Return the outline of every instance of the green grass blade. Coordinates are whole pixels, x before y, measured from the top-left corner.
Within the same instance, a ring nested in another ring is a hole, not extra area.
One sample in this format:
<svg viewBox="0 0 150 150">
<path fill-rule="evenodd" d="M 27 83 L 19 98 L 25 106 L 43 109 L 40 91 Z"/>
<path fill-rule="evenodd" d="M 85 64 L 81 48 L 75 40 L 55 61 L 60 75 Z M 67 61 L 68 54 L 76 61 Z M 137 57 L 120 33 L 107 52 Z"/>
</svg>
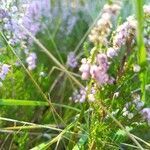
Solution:
<svg viewBox="0 0 150 150">
<path fill-rule="evenodd" d="M 9 99 L 0 99 L 0 105 L 3 106 L 1 105 L 6 106 L 49 106 L 49 103 L 47 102 L 42 101 L 28 100 L 23 100 Z M 80 112 L 81 110 L 77 108 L 70 106 L 62 104 L 52 103 L 53 106 L 67 108 L 65 109 L 70 109 L 75 111 Z"/>
<path fill-rule="evenodd" d="M 48 106 L 50 105 L 46 102 L 36 101 L 26 100 L 22 100 L 8 99 L 0 99 L 0 105 L 4 105 L 11 106 L 15 105 L 16 106 Z"/>
<path fill-rule="evenodd" d="M 146 92 L 145 88 L 147 80 L 147 74 L 146 65 L 147 67 L 146 63 L 147 65 L 146 54 L 146 50 L 144 44 L 143 29 L 144 20 L 143 13 L 143 0 L 136 0 L 136 5 L 137 17 L 138 23 L 137 34 L 138 50 L 138 61 L 142 69 L 142 70 L 139 76 L 141 83 L 141 87 L 142 99 L 145 103 L 146 101 Z"/>
</svg>

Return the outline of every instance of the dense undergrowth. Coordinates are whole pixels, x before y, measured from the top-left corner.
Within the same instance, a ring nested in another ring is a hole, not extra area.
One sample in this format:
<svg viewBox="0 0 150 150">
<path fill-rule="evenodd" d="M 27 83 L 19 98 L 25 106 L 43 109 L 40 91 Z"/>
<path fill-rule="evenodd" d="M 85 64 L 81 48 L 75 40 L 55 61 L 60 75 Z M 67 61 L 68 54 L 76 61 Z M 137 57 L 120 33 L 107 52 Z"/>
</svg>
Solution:
<svg viewBox="0 0 150 150">
<path fill-rule="evenodd" d="M 21 150 L 30 149 L 35 150 L 50 149 L 61 150 L 65 149 L 72 150 L 107 150 L 111 149 L 118 150 L 132 150 L 137 149 L 146 150 L 150 150 L 150 76 L 149 78 L 150 69 L 150 5 L 148 1 L 136 0 L 128 1 L 130 0 L 100 0 L 74 0 L 70 2 L 66 0 L 34 0 L 30 1 L 26 0 L 2 0 L 0 3 L 0 108 L 0 149 L 4 150 L 11 149 L 17 149 Z"/>
</svg>

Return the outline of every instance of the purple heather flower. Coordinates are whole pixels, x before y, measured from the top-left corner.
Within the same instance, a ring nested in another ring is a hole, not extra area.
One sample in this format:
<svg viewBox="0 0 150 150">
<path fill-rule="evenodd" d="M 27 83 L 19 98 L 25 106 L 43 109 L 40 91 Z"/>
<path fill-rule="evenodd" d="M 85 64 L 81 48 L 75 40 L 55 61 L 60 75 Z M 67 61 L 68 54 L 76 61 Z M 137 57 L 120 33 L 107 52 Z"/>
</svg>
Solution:
<svg viewBox="0 0 150 150">
<path fill-rule="evenodd" d="M 95 96 L 96 92 L 95 85 L 91 87 L 90 92 L 87 96 L 89 102 L 94 102 L 95 100 Z M 88 88 L 87 89 L 88 91 Z"/>
<path fill-rule="evenodd" d="M 77 59 L 74 52 L 70 52 L 68 55 L 67 60 L 67 65 L 72 68 L 76 68 L 78 64 Z"/>
<path fill-rule="evenodd" d="M 115 48 L 121 48 L 121 46 L 125 44 L 127 40 L 131 38 L 132 36 L 133 35 L 137 32 L 135 32 L 136 30 L 137 22 L 133 16 L 129 16 L 127 19 L 127 21 L 125 22 L 117 28 L 117 32 L 115 36 L 114 37 L 113 44 Z"/>
<path fill-rule="evenodd" d="M 81 61 L 82 63 L 80 68 L 79 69 L 82 73 L 82 78 L 83 80 L 87 80 L 89 78 L 90 74 L 90 65 L 87 61 L 86 58 L 83 58 Z"/>
<path fill-rule="evenodd" d="M 115 56 L 117 56 L 117 50 L 111 47 L 112 48 L 108 48 L 107 53 L 107 57 L 112 58 Z"/>
<path fill-rule="evenodd" d="M 81 103 L 85 102 L 86 98 L 86 89 L 84 88 L 79 89 L 81 90 L 75 90 L 73 93 L 73 95 L 71 99 L 75 102 L 80 102 Z"/>
<path fill-rule="evenodd" d="M 141 113 L 144 119 L 148 121 L 149 124 L 150 122 L 150 108 L 146 108 L 142 109 Z"/>
<path fill-rule="evenodd" d="M 106 54 L 102 53 L 103 54 L 98 54 L 96 58 L 96 63 L 95 65 L 91 65 L 85 58 L 83 59 L 82 60 L 82 64 L 79 70 L 82 72 L 82 78 L 83 80 L 87 80 L 90 76 L 90 74 L 92 78 L 96 80 L 99 85 L 103 85 L 107 83 L 110 84 L 112 84 L 114 82 L 114 78 L 110 77 L 109 76 L 107 72 L 109 68 L 109 64 L 108 59 Z"/>
<path fill-rule="evenodd" d="M 6 64 L 2 64 L 2 66 L 0 68 L 0 79 L 3 80 L 4 80 L 9 71 L 10 66 Z"/>
<path fill-rule="evenodd" d="M 89 40 L 95 44 L 101 43 L 99 44 L 107 45 L 109 43 L 107 37 L 109 36 L 112 26 L 111 19 L 117 14 L 120 9 L 121 8 L 119 3 L 113 2 L 115 3 L 109 4 L 105 4 L 102 10 L 102 14 L 100 19 L 98 20 L 96 25 L 95 26 L 91 31 L 90 35 L 89 36 Z"/>
<path fill-rule="evenodd" d="M 0 9 L 0 20 L 5 19 L 3 18 L 8 18 L 8 16 L 9 16 L 7 11 L 5 9 L 1 8 Z"/>
<path fill-rule="evenodd" d="M 109 77 L 107 73 L 105 71 L 104 72 L 100 66 L 93 65 L 92 67 L 91 65 L 91 70 L 90 71 L 92 78 L 94 78 L 98 83 L 98 84 L 102 85 L 108 82 L 109 81 Z"/>
<path fill-rule="evenodd" d="M 100 65 L 101 70 L 103 70 L 103 72 L 107 72 L 107 71 L 109 67 L 109 65 L 107 55 L 102 53 L 103 54 L 98 54 L 96 60 L 99 67 Z"/>
<path fill-rule="evenodd" d="M 26 61 L 28 65 L 28 69 L 31 70 L 35 69 L 36 67 L 36 60 L 37 58 L 36 53 L 32 53 L 34 52 L 30 53 L 28 57 L 27 56 Z"/>
<path fill-rule="evenodd" d="M 108 83 L 111 84 L 113 84 L 115 81 L 116 80 L 112 77 L 109 77 Z"/>
<path fill-rule="evenodd" d="M 82 88 L 79 90 L 75 90 L 73 93 L 73 95 L 70 99 L 74 101 L 74 102 L 78 102 L 82 103 L 86 101 L 86 98 L 89 102 L 93 102 L 95 99 L 96 89 L 95 91 L 95 86 L 92 86 L 89 92 L 88 89 L 89 91 L 88 87 Z"/>
</svg>

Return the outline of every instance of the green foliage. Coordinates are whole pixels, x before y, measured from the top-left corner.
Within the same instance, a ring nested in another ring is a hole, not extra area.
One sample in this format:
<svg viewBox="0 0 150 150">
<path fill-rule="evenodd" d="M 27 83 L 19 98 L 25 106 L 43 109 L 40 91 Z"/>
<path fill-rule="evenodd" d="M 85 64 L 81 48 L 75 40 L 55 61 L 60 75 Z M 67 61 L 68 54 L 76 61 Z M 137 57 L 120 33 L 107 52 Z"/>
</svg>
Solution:
<svg viewBox="0 0 150 150">
<path fill-rule="evenodd" d="M 147 58 L 146 46 L 144 44 L 143 34 L 144 20 L 142 9 L 143 4 L 142 0 L 136 0 L 136 8 L 135 2 L 127 0 L 123 0 L 123 8 L 118 16 L 117 21 L 113 20 L 112 30 L 116 30 L 117 27 L 125 21 L 127 17 L 137 11 L 138 29 L 137 39 L 129 52 L 126 56 L 126 50 L 129 45 L 123 45 L 117 58 L 112 59 L 108 73 L 115 79 L 115 83 L 110 85 L 98 86 L 96 90 L 96 100 L 92 103 L 88 102 L 79 104 L 69 100 L 73 92 L 86 84 L 89 89 L 96 82 L 92 80 L 85 82 L 80 80 L 80 76 L 79 72 L 80 62 L 77 68 L 69 68 L 66 63 L 69 51 L 75 51 L 79 60 L 83 57 L 90 57 L 90 52 L 93 46 L 88 40 L 87 36 L 93 23 L 99 16 L 100 11 L 107 0 L 98 1 L 86 0 L 80 0 L 80 6 L 89 5 L 90 11 L 82 8 L 77 11 L 73 11 L 72 17 L 76 16 L 78 19 L 70 33 L 67 35 L 67 23 L 60 17 L 63 10 L 59 5 L 59 15 L 54 17 L 53 22 L 49 22 L 43 31 L 38 33 L 30 50 L 37 53 L 37 68 L 32 71 L 26 70 L 27 66 L 23 49 L 20 45 L 15 46 L 11 46 L 2 30 L 0 28 L 0 62 L 5 63 L 10 65 L 10 71 L 6 78 L 0 86 L 0 145 L 0 149 L 25 150 L 25 149 L 38 150 L 64 149 L 69 150 L 101 150 L 150 149 L 150 131 L 148 123 L 141 117 L 141 112 L 136 110 L 133 104 L 129 110 L 135 114 L 133 119 L 123 115 L 123 110 L 127 103 L 132 103 L 134 99 L 133 96 L 137 94 L 142 94 L 142 99 L 145 103 L 144 107 L 150 106 L 150 97 L 149 90 L 150 78 L 148 75 L 150 72 L 150 67 Z M 132 70 L 135 64 L 140 64 L 142 71 L 136 73 Z M 64 2 L 52 0 L 52 7 Z M 106 46 L 97 46 L 100 51 L 106 51 Z M 72 10 L 75 4 L 70 2 L 68 5 Z M 115 33 L 111 31 L 110 42 Z M 118 72 L 123 65 L 122 72 Z M 96 56 L 94 53 L 93 58 Z M 111 3 L 114 1 L 108 1 Z"/>
</svg>

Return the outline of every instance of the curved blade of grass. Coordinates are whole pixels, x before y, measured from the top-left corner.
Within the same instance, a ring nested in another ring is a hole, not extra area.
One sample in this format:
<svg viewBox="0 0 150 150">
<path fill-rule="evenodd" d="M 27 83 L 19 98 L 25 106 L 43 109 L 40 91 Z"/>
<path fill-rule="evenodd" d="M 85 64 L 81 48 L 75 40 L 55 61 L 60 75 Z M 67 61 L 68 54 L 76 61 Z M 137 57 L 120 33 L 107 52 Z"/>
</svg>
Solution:
<svg viewBox="0 0 150 150">
<path fill-rule="evenodd" d="M 23 100 L 9 99 L 0 99 L 0 105 L 7 106 L 49 106 L 49 103 L 47 102 L 42 101 L 28 100 Z M 68 109 L 74 110 L 75 111 L 80 112 L 80 109 L 77 109 L 77 108 L 66 105 L 60 104 L 52 103 L 53 106 L 62 107 Z"/>
<path fill-rule="evenodd" d="M 55 126 L 45 125 L 37 124 L 23 121 L 12 119 L 8 118 L 0 117 L 0 120 L 5 121 L 17 123 L 23 124 L 24 125 L 19 128 L 19 129 L 23 128 L 26 124 L 27 125 L 33 126 L 39 128 L 43 128 L 53 130 L 60 131 L 64 131 L 58 128 L 53 127 Z M 12 126 L 10 129 L 12 130 L 13 128 Z M 8 130 L 9 128 L 7 127 L 8 128 L 4 128 Z"/>
<path fill-rule="evenodd" d="M 49 149 L 52 144 L 55 143 L 62 138 L 63 138 L 64 134 L 70 130 L 73 126 L 75 124 L 72 123 L 69 125 L 61 132 L 55 137 L 51 140 L 43 145 L 42 145 L 42 150 L 43 150 L 48 149 Z M 32 148 L 31 150 L 37 150 L 37 148 L 41 145 L 39 145 L 37 146 Z M 39 150 L 41 150 L 41 149 L 38 149 Z"/>
<path fill-rule="evenodd" d="M 25 125 L 23 126 L 18 126 L 6 127 L 2 129 L 7 130 L 21 130 L 19 131 L 23 130 L 27 130 L 28 128 L 28 130 L 33 129 L 39 129 L 44 127 L 37 125 Z M 50 130 L 51 127 L 51 130 L 57 131 L 61 132 L 59 131 L 63 131 L 61 129 L 53 127 L 54 126 L 48 126 Z"/>
</svg>

